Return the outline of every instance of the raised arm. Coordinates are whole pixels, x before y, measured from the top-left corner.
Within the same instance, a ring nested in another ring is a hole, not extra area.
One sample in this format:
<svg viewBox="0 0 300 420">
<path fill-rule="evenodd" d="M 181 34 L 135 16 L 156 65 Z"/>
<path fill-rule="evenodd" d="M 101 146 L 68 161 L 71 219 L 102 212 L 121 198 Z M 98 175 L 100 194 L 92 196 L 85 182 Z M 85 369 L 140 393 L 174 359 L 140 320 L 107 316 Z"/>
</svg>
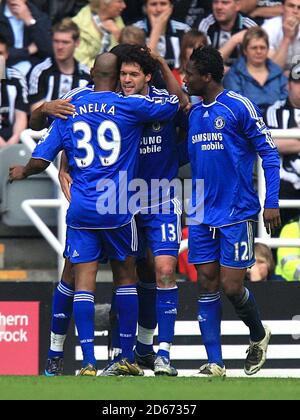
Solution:
<svg viewBox="0 0 300 420">
<path fill-rule="evenodd" d="M 186 109 L 189 105 L 190 104 L 188 96 L 183 92 L 172 72 L 164 58 L 157 54 L 153 53 L 151 53 L 158 63 L 159 64 L 162 75 L 167 87 L 168 92 L 173 95 L 177 96 L 179 100 L 181 109 Z"/>
</svg>

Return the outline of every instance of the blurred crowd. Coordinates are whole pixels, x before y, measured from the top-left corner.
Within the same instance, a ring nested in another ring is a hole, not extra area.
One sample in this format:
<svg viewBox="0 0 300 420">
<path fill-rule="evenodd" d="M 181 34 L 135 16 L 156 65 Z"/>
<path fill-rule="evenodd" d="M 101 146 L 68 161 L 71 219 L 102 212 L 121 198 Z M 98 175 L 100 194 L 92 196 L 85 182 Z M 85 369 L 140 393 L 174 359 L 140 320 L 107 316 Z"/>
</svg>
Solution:
<svg viewBox="0 0 300 420">
<path fill-rule="evenodd" d="M 0 0 L 0 75 L 1 79 L 0 104 L 0 150 L 19 142 L 21 132 L 28 127 L 28 114 L 43 102 L 59 98 L 73 88 L 86 86 L 90 81 L 89 71 L 97 54 L 108 51 L 119 43 L 146 45 L 166 60 L 180 86 L 184 89 L 183 81 L 186 64 L 194 48 L 209 44 L 220 50 L 226 64 L 225 87 L 248 97 L 260 107 L 270 128 L 300 128 L 300 0 L 121 0 Z M 280 199 L 300 199 L 300 138 L 275 139 L 282 158 Z M 285 209 L 282 213 L 283 224 L 287 224 L 291 219 L 299 217 L 299 209 Z M 193 97 L 190 102 L 195 103 L 201 99 Z"/>
</svg>

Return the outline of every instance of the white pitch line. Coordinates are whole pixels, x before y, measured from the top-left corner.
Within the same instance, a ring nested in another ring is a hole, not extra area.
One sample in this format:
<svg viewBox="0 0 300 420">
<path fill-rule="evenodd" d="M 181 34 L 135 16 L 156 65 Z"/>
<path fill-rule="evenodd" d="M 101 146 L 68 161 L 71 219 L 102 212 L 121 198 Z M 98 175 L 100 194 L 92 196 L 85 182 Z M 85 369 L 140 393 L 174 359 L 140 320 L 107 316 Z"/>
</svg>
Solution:
<svg viewBox="0 0 300 420">
<path fill-rule="evenodd" d="M 234 369 L 225 371 L 228 378 L 246 378 L 250 379 L 263 378 L 280 378 L 284 379 L 291 378 L 296 378 L 300 379 L 300 369 L 263 369 L 255 375 L 250 377 L 245 374 L 243 370 Z M 200 380 L 206 377 L 201 375 L 197 375 L 197 370 L 178 370 L 178 377 L 198 377 Z M 154 376 L 153 372 L 149 370 L 145 370 L 145 377 Z"/>
</svg>

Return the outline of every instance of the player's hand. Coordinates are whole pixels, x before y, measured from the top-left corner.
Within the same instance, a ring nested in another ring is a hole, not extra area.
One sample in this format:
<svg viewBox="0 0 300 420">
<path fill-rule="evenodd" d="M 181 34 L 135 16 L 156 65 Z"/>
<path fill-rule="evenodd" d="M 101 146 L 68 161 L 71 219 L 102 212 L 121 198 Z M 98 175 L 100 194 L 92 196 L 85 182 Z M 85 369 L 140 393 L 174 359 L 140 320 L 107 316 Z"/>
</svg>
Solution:
<svg viewBox="0 0 300 420">
<path fill-rule="evenodd" d="M 190 111 L 192 107 L 191 101 L 190 103 L 187 99 L 187 102 L 181 105 L 181 108 L 184 113 L 188 114 Z"/>
<path fill-rule="evenodd" d="M 59 173 L 59 180 L 62 191 L 68 202 L 71 202 L 71 193 L 70 188 L 73 182 L 73 181 L 69 173 L 62 170 L 60 170 Z"/>
<path fill-rule="evenodd" d="M 43 105 L 42 111 L 45 115 L 50 116 L 56 117 L 62 119 L 66 119 L 75 112 L 75 106 L 69 102 L 73 99 L 71 98 L 67 98 L 69 99 L 59 99 L 48 102 L 45 102 Z"/>
<path fill-rule="evenodd" d="M 281 223 L 280 212 L 278 208 L 265 208 L 264 211 L 263 215 L 264 225 L 268 234 L 271 234 L 272 232 L 273 231 L 281 226 Z"/>
<path fill-rule="evenodd" d="M 13 181 L 22 180 L 26 178 L 25 174 L 24 173 L 25 166 L 13 166 L 9 168 L 9 182 L 12 183 Z"/>
</svg>

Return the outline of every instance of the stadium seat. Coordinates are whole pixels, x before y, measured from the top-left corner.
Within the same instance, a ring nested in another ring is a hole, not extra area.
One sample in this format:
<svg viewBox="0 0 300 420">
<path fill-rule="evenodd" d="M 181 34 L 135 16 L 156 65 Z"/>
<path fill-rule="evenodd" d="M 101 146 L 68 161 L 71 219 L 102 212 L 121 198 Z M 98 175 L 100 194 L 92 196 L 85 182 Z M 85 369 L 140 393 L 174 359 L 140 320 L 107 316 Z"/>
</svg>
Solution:
<svg viewBox="0 0 300 420">
<path fill-rule="evenodd" d="M 2 186 L 7 182 L 8 176 L 8 171 L 11 164 L 22 165 L 26 164 L 31 155 L 29 151 L 25 146 L 20 144 L 16 144 L 6 148 L 0 149 L 0 212 L 2 208 L 2 190 L 3 190 Z"/>
<path fill-rule="evenodd" d="M 18 144 L 1 150 L 0 155 L 0 192 L 1 204 L 0 211 L 3 223 L 9 226 L 31 226 L 32 223 L 20 206 L 24 200 L 32 199 L 55 198 L 55 188 L 51 179 L 47 175 L 42 174 L 31 177 L 21 182 L 15 182 L 11 184 L 8 181 L 9 167 L 14 164 L 21 165 L 26 164 L 31 154 L 24 145 Z M 48 226 L 56 226 L 56 211 L 52 209 L 38 209 L 38 213 Z"/>
</svg>

